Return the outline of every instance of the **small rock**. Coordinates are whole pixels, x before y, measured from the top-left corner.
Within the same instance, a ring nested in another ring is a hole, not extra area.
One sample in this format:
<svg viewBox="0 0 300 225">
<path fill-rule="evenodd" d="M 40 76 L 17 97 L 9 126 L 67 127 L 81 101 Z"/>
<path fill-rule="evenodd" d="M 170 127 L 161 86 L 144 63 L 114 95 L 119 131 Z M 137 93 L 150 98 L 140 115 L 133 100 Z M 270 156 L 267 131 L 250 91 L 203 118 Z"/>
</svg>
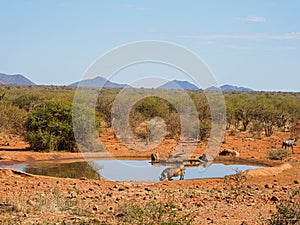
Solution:
<svg viewBox="0 0 300 225">
<path fill-rule="evenodd" d="M 247 206 L 254 206 L 256 204 L 254 203 L 248 203 Z"/>
<path fill-rule="evenodd" d="M 225 213 L 225 214 L 222 215 L 222 217 L 229 218 L 229 215 Z"/>
<path fill-rule="evenodd" d="M 216 195 L 215 198 L 217 199 L 221 199 L 221 196 L 220 195 Z"/>
<path fill-rule="evenodd" d="M 284 191 L 288 190 L 288 188 L 283 186 L 282 189 Z"/>
<path fill-rule="evenodd" d="M 227 156 L 232 155 L 230 156 L 240 157 L 240 153 L 234 150 L 229 150 L 225 149 L 218 154 L 221 156 Z"/>
<path fill-rule="evenodd" d="M 273 187 L 269 184 L 265 184 L 264 187 L 268 189 Z"/>
<path fill-rule="evenodd" d="M 270 200 L 276 202 L 274 201 L 279 201 L 279 198 L 276 196 L 272 196 Z"/>
<path fill-rule="evenodd" d="M 144 189 L 147 191 L 151 191 L 151 189 L 147 187 Z"/>
<path fill-rule="evenodd" d="M 27 203 L 29 205 L 34 206 L 35 204 L 32 200 L 28 200 Z"/>
<path fill-rule="evenodd" d="M 88 213 L 93 214 L 96 212 L 91 208 L 87 210 Z"/>
<path fill-rule="evenodd" d="M 292 181 L 295 183 L 293 184 L 299 184 L 299 181 L 297 180 Z"/>
<path fill-rule="evenodd" d="M 125 189 L 125 187 L 121 186 L 118 188 L 118 191 L 124 191 Z"/>
<path fill-rule="evenodd" d="M 99 209 L 97 205 L 94 205 L 92 208 L 93 211 L 98 211 L 98 209 Z"/>
<path fill-rule="evenodd" d="M 204 205 L 202 201 L 197 201 L 196 204 L 197 207 L 202 207 Z"/>
<path fill-rule="evenodd" d="M 87 178 L 85 177 L 80 177 L 80 180 L 87 180 Z"/>
</svg>

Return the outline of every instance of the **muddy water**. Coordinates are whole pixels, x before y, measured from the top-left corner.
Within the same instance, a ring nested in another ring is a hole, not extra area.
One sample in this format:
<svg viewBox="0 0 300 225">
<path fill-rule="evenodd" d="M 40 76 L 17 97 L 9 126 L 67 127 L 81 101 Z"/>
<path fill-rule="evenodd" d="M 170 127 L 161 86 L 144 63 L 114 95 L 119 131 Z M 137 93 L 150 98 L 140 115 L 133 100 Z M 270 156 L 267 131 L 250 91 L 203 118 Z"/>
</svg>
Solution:
<svg viewBox="0 0 300 225">
<path fill-rule="evenodd" d="M 83 177 L 94 179 L 94 178 L 103 177 L 110 180 L 127 181 L 131 180 L 144 181 L 158 181 L 162 171 L 171 166 L 159 166 L 151 165 L 148 160 L 95 160 L 86 162 L 86 161 L 67 163 L 48 163 L 22 164 L 0 165 L 0 167 L 13 168 L 29 173 L 33 174 L 60 177 L 78 178 Z M 219 163 L 214 163 L 206 168 L 203 165 L 185 168 L 185 174 L 184 179 L 213 178 L 221 178 L 227 175 L 235 174 L 238 171 L 243 171 L 251 169 L 261 168 L 263 166 L 234 164 L 230 165 Z M 175 176 L 174 180 L 179 179 Z"/>
</svg>

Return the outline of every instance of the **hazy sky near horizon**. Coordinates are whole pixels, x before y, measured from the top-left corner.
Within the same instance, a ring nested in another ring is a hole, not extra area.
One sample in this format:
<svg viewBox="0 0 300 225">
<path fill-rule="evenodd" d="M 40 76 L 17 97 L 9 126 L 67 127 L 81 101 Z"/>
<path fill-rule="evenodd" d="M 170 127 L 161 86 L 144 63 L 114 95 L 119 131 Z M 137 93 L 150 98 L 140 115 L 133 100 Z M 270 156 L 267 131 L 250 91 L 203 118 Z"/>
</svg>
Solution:
<svg viewBox="0 0 300 225">
<path fill-rule="evenodd" d="M 250 87 L 256 90 L 287 91 L 300 91 L 300 0 L 208 0 L 204 1 L 196 0 L 192 1 L 166 0 L 128 1 L 72 0 L 47 0 L 43 1 L 35 0 L 0 0 L 0 31 L 0 72 L 11 74 L 21 73 L 38 84 L 66 85 L 81 79 L 89 66 L 99 57 L 117 46 L 132 42 L 147 40 L 158 40 L 171 42 L 183 46 L 199 55 L 213 72 L 219 85 L 228 84 Z M 128 83 L 142 76 L 151 75 L 149 71 L 145 73 L 144 68 L 137 67 L 125 75 L 117 76 L 112 80 L 121 83 Z M 186 78 L 183 74 L 175 72 L 167 78 L 182 80 Z M 156 75 L 172 73 L 163 69 L 155 68 L 150 72 Z"/>
</svg>

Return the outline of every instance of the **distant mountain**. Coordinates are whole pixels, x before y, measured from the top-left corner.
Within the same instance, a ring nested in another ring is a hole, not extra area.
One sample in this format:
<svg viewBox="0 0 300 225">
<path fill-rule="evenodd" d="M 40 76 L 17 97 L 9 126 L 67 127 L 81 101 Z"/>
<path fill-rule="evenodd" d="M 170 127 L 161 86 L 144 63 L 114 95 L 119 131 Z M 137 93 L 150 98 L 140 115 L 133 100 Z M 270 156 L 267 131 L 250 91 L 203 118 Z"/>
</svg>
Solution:
<svg viewBox="0 0 300 225">
<path fill-rule="evenodd" d="M 24 76 L 20 74 L 11 75 L 3 74 L 5 73 L 0 73 L 0 83 L 3 84 L 10 84 L 27 85 L 35 85 L 35 83 L 34 83 Z"/>
<path fill-rule="evenodd" d="M 102 77 L 98 76 L 96 78 L 83 80 L 81 81 L 70 84 L 69 86 L 79 86 L 94 87 L 98 87 L 115 88 L 119 88 L 130 87 L 129 85 L 125 84 L 120 84 L 112 82 Z"/>
<path fill-rule="evenodd" d="M 214 91 L 218 90 L 222 90 L 223 89 L 213 86 L 210 87 L 205 89 L 205 90 Z"/>
<path fill-rule="evenodd" d="M 169 81 L 166 83 L 158 87 L 160 89 L 176 89 L 193 90 L 200 90 L 197 86 L 187 81 L 172 80 L 174 81 Z"/>
<path fill-rule="evenodd" d="M 207 90 L 215 90 L 230 91 L 235 91 L 246 92 L 250 92 L 255 91 L 249 88 L 242 87 L 230 85 L 222 85 L 220 88 L 213 86 L 206 89 Z"/>
<path fill-rule="evenodd" d="M 227 91 L 237 91 L 248 92 L 252 92 L 253 90 L 249 88 L 243 87 L 234 86 L 230 85 L 223 85 L 219 88 L 222 90 Z"/>
</svg>

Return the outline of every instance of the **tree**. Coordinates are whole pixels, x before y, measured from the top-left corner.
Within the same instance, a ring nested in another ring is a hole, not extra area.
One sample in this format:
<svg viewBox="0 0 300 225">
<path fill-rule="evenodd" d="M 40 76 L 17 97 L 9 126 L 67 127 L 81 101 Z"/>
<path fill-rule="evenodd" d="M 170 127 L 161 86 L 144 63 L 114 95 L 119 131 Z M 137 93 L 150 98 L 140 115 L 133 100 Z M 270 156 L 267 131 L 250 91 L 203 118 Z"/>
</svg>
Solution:
<svg viewBox="0 0 300 225">
<path fill-rule="evenodd" d="M 70 103 L 64 102 L 46 101 L 38 106 L 36 109 L 30 112 L 25 124 L 25 128 L 27 132 L 25 134 L 25 138 L 29 143 L 32 149 L 38 151 L 48 151 L 61 150 L 76 151 L 76 145 L 75 138 L 73 133 L 72 120 L 72 116 L 71 112 L 72 108 Z"/>
<path fill-rule="evenodd" d="M 256 108 L 255 110 L 254 100 L 244 94 L 237 94 L 239 95 L 232 94 L 232 96 L 227 96 L 226 101 L 227 121 L 228 124 L 227 127 L 230 127 L 230 125 L 234 125 L 235 129 L 238 129 L 239 125 L 242 124 L 242 131 L 246 131 L 249 125 L 253 118 Z"/>
<path fill-rule="evenodd" d="M 255 104 L 256 109 L 254 117 L 262 124 L 265 134 L 268 137 L 272 135 L 274 131 L 274 127 L 278 127 L 282 126 L 285 121 L 282 110 L 280 108 L 276 103 L 275 98 L 271 98 L 267 96 L 258 96 L 256 100 L 254 106 Z"/>
<path fill-rule="evenodd" d="M 117 91 L 119 90 L 115 90 L 103 89 L 99 95 L 97 99 L 96 106 L 96 110 L 99 114 L 99 115 L 102 119 L 102 121 L 106 123 L 106 127 L 110 127 L 112 124 L 111 117 L 112 119 L 111 111 L 112 113 L 112 107 L 116 96 L 118 92 Z"/>
<path fill-rule="evenodd" d="M 63 150 L 70 151 L 78 151 L 78 147 L 76 141 L 79 141 L 81 145 L 89 143 L 90 138 L 94 133 L 95 121 L 94 114 L 88 108 L 75 105 L 76 109 L 76 115 L 73 122 L 77 132 L 76 140 L 73 130 L 72 115 L 72 105 L 70 102 L 58 101 L 45 101 L 45 102 L 36 107 L 36 109 L 30 112 L 25 124 L 25 138 L 29 143 L 32 149 L 38 151 L 59 151 Z"/>
<path fill-rule="evenodd" d="M 5 101 L 1 101 L 0 106 L 0 132 L 4 132 L 7 133 L 21 135 L 24 131 L 24 123 L 26 119 L 27 113 L 26 111 L 15 106 Z"/>
</svg>

